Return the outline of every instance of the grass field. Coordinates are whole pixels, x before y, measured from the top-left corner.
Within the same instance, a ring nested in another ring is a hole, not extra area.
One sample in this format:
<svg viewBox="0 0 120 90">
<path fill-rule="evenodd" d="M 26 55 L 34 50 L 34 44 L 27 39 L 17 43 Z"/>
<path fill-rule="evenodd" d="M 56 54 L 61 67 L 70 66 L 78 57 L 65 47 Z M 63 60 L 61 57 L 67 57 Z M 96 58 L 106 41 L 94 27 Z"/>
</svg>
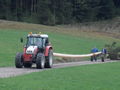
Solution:
<svg viewBox="0 0 120 90">
<path fill-rule="evenodd" d="M 115 62 L 117 63 L 108 63 L 92 65 L 88 65 L 73 67 L 57 69 L 54 69 L 46 70 L 42 72 L 38 72 L 26 75 L 9 78 L 4 79 L 0 78 L 0 90 L 119 90 L 120 88 L 120 69 L 119 71 L 120 66 L 120 62 Z M 40 25 L 23 23 L 13 22 L 0 21 L 0 67 L 10 66 L 14 66 L 14 61 L 15 55 L 17 52 L 21 52 L 24 46 L 24 45 L 20 43 L 20 38 L 23 37 L 25 38 L 28 33 L 32 31 L 33 32 L 41 32 L 46 33 L 50 36 L 50 40 L 54 48 L 54 52 L 65 53 L 76 54 L 80 54 L 89 53 L 91 48 L 95 46 L 99 49 L 101 49 L 105 44 L 109 44 L 113 42 L 114 41 L 118 42 L 118 45 L 120 45 L 120 40 L 113 37 L 111 37 L 111 35 L 98 32 L 85 32 L 78 30 L 74 29 L 74 28 L 69 30 L 68 28 L 46 26 Z"/>
<path fill-rule="evenodd" d="M 90 49 L 94 47 L 95 46 L 99 48 L 100 50 L 106 44 L 112 43 L 114 41 L 118 42 L 118 44 L 120 44 L 120 40 L 109 36 L 109 35 L 101 33 L 93 32 L 85 32 L 78 30 L 69 30 L 65 28 L 55 27 L 40 25 L 32 24 L 9 22 L 4 23 L 6 22 L 0 24 L 0 48 L 1 46 L 0 55 L 0 67 L 5 66 L 13 66 L 14 64 L 14 59 L 17 52 L 21 52 L 23 50 L 24 44 L 21 44 L 20 42 L 20 38 L 22 37 L 26 38 L 27 34 L 32 31 L 33 32 L 38 32 L 47 33 L 49 35 L 51 43 L 52 43 L 54 50 L 54 52 L 62 53 L 75 54 L 86 54 L 90 52 Z"/>
<path fill-rule="evenodd" d="M 120 88 L 120 62 L 115 62 L 117 63 L 110 63 L 100 64 L 92 65 L 88 65 L 73 67 L 58 69 L 53 69 L 41 72 L 38 72 L 22 76 L 18 76 L 13 78 L 0 79 L 0 90 L 119 90 Z"/>
<path fill-rule="evenodd" d="M 91 48 L 95 46 L 99 48 L 100 50 L 103 46 L 104 47 L 105 44 L 110 43 L 114 41 L 118 41 L 119 43 L 119 40 L 109 37 L 105 37 L 105 38 L 99 36 L 101 38 L 97 38 L 98 36 L 91 36 L 85 35 L 88 33 L 83 33 L 82 35 L 78 36 L 76 36 L 68 34 L 63 33 L 51 32 L 47 31 L 49 32 L 45 32 L 50 35 L 50 41 L 51 41 L 54 48 L 54 52 L 65 53 L 76 54 L 80 54 L 89 53 Z M 0 66 L 10 66 L 14 65 L 14 61 L 15 55 L 17 52 L 21 52 L 23 49 L 24 44 L 21 44 L 20 42 L 20 38 L 23 37 L 25 38 L 29 31 L 25 30 L 19 30 L 3 29 L 5 30 L 0 29 L 0 48 L 1 46 L 0 55 Z M 36 31 L 34 32 L 38 32 L 40 31 Z"/>
</svg>

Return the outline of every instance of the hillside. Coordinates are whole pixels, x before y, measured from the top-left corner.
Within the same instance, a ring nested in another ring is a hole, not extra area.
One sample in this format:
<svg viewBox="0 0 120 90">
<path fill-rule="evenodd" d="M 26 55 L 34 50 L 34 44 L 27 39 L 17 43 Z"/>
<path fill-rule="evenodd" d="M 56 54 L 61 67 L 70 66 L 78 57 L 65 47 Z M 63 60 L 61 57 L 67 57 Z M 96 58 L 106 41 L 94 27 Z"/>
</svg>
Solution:
<svg viewBox="0 0 120 90">
<path fill-rule="evenodd" d="M 119 38 L 120 38 L 119 36 L 120 32 L 120 17 L 118 17 L 110 20 L 103 21 L 93 22 L 89 22 L 76 24 L 70 25 L 72 24 L 68 25 L 64 25 L 64 28 L 69 29 L 79 30 L 87 32 L 85 31 L 96 32 L 102 33 L 100 32 L 106 33 L 110 35 L 111 33 L 112 36 L 116 36 L 117 33 Z M 115 35 L 112 35 L 113 34 Z"/>
<path fill-rule="evenodd" d="M 112 33 L 116 34 L 120 34 L 120 17 L 115 18 L 110 20 L 103 21 L 93 22 L 80 23 L 76 24 L 62 25 L 52 26 L 48 26 L 37 24 L 24 23 L 20 22 L 10 21 L 0 20 L 0 28 L 3 29 L 10 29 L 8 28 L 15 29 L 24 29 L 24 30 L 26 29 L 31 30 L 29 29 L 34 30 L 38 30 L 39 28 L 45 30 L 47 29 L 45 28 L 50 29 L 57 30 L 61 30 L 61 28 L 65 30 L 75 30 L 79 31 L 77 30 L 83 31 L 98 32 L 102 32 L 110 34 Z"/>
<path fill-rule="evenodd" d="M 48 26 L 36 24 L 22 23 L 21 22 L 5 21 L 1 20 L 0 23 L 0 48 L 1 46 L 0 55 L 0 66 L 9 66 L 14 65 L 14 59 L 17 52 L 22 52 L 23 50 L 23 46 L 24 46 L 27 34 L 32 31 L 32 32 L 36 33 L 40 32 L 49 34 L 50 40 L 54 48 L 54 52 L 62 53 L 75 54 L 85 54 L 90 53 L 91 48 L 95 47 L 96 46 L 100 51 L 104 46 L 106 44 L 110 44 L 115 41 L 116 43 L 117 41 L 119 46 L 120 44 L 120 40 L 116 38 L 112 37 L 115 35 L 116 37 L 118 34 L 119 33 L 115 34 L 116 33 L 112 34 L 106 33 L 94 31 L 84 31 L 81 29 L 71 28 L 64 26 Z M 21 44 L 20 42 L 20 38 L 23 37 L 24 37 L 24 44 Z M 89 27 L 88 28 L 89 30 Z"/>
</svg>

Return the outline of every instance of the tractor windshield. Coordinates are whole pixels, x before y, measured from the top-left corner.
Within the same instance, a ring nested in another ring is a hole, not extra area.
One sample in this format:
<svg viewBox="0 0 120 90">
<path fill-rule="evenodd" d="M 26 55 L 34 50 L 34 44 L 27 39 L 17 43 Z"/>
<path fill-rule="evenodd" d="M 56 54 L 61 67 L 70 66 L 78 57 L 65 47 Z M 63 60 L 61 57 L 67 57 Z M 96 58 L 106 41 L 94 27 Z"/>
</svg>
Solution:
<svg viewBox="0 0 120 90">
<path fill-rule="evenodd" d="M 27 40 L 27 47 L 31 46 L 35 46 L 42 47 L 42 38 L 38 37 L 28 37 Z"/>
</svg>

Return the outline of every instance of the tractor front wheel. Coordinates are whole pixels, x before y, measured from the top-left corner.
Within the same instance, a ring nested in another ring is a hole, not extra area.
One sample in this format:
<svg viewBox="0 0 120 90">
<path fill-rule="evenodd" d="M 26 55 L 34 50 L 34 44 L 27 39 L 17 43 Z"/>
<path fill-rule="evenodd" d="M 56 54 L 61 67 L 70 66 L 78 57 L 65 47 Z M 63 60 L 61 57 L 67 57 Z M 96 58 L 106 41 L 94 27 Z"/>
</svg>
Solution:
<svg viewBox="0 0 120 90">
<path fill-rule="evenodd" d="M 24 53 L 17 53 L 16 57 L 15 58 L 15 64 L 16 68 L 22 68 L 23 66 L 23 56 L 22 58 L 23 54 Z"/>
<path fill-rule="evenodd" d="M 43 69 L 45 65 L 45 57 L 43 53 L 38 53 L 36 60 L 36 65 L 38 69 Z"/>
</svg>

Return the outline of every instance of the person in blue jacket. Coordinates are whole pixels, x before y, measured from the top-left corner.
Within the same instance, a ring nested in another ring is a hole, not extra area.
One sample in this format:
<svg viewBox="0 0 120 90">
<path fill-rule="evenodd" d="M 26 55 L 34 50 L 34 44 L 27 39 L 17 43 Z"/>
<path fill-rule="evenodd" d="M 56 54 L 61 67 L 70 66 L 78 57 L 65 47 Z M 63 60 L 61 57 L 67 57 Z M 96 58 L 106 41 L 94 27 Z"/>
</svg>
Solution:
<svg viewBox="0 0 120 90">
<path fill-rule="evenodd" d="M 96 62 L 97 60 L 97 55 L 93 55 L 92 57 L 91 55 L 91 61 L 95 60 Z M 94 48 L 92 48 L 91 53 L 95 53 L 99 51 L 96 47 Z"/>
</svg>

